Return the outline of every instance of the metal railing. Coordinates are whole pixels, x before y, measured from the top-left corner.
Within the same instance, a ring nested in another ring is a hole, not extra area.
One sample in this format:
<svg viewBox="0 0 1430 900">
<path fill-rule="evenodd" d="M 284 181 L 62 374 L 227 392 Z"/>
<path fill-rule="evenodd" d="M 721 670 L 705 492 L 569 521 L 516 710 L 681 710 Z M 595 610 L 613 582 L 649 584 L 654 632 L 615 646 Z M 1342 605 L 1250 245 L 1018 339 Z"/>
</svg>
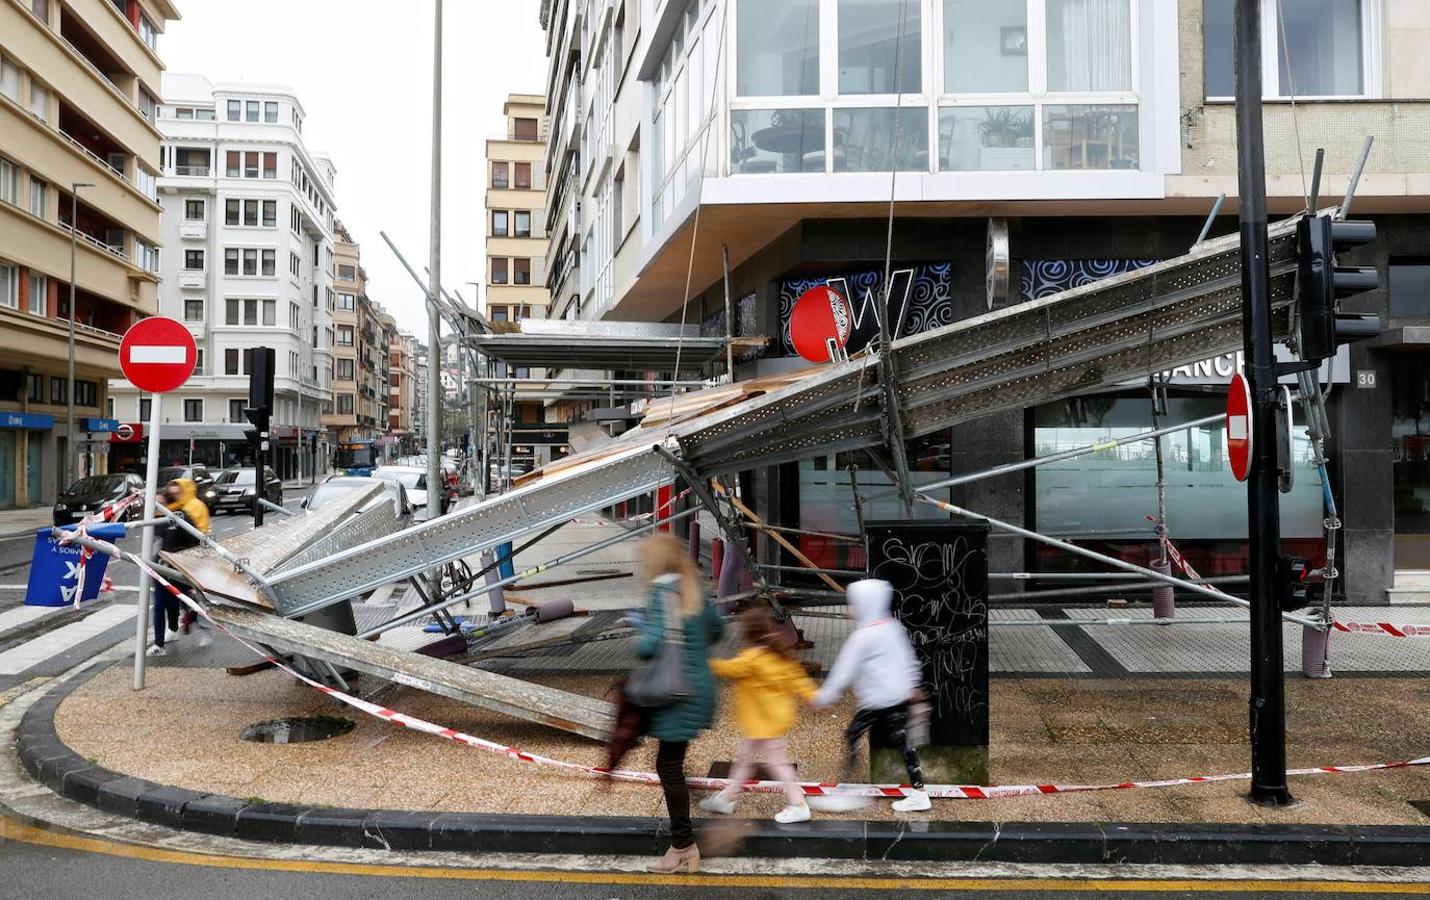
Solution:
<svg viewBox="0 0 1430 900">
<path fill-rule="evenodd" d="M 51 32 L 67 47 L 95 74 L 99 77 L 102 83 L 127 105 L 139 109 L 138 102 L 126 95 L 116 83 L 78 48 L 74 45 L 58 31 L 51 28 Z M 149 120 L 148 116 L 144 117 Z"/>
<path fill-rule="evenodd" d="M 206 177 L 210 175 L 211 171 L 211 167 L 207 165 L 202 166 L 173 166 L 173 174 L 180 176 L 189 176 Z"/>
<path fill-rule="evenodd" d="M 55 131 L 72 144 L 88 157 L 125 182 L 129 183 L 129 178 L 122 170 L 117 169 L 106 160 L 85 146 L 74 137 L 62 129 L 56 127 Z"/>
<path fill-rule="evenodd" d="M 112 246 L 82 231 L 77 230 L 68 224 L 60 222 L 59 227 L 76 235 L 77 238 L 127 262 L 132 262 L 130 255 L 121 249 Z"/>
</svg>

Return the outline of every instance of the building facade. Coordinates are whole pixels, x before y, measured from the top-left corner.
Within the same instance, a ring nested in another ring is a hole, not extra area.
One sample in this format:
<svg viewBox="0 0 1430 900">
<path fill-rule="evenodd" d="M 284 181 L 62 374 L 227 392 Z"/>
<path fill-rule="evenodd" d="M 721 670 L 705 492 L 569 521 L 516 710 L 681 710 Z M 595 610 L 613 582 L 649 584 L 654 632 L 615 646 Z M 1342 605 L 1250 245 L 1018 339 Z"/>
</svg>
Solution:
<svg viewBox="0 0 1430 900">
<path fill-rule="evenodd" d="M 851 351 L 867 343 L 877 297 L 891 297 L 909 334 L 1187 252 L 1217 194 L 1236 195 L 1231 0 L 661 0 L 547 0 L 540 11 L 548 37 L 548 217 L 553 316 L 698 322 L 707 333 L 770 337 L 769 346 L 736 366 L 739 377 L 803 367 L 788 338 L 789 312 L 804 289 L 829 285 L 846 295 L 856 319 Z M 1313 151 L 1327 150 L 1321 197 L 1341 197 L 1367 134 L 1376 139 L 1353 209 L 1379 226 L 1379 242 L 1345 255 L 1344 264 L 1376 265 L 1382 289 L 1347 302 L 1353 311 L 1378 313 L 1387 327 L 1380 338 L 1345 350 L 1332 376 L 1332 480 L 1344 519 L 1341 590 L 1354 601 L 1383 601 L 1430 559 L 1430 441 L 1420 423 L 1430 391 L 1422 338 L 1430 304 L 1424 241 L 1430 222 L 1430 159 L 1412 134 L 1430 123 L 1430 70 L 1422 64 L 1423 8 L 1412 0 L 1351 0 L 1278 5 L 1263 3 L 1265 153 L 1270 209 L 1279 216 L 1304 208 Z M 1110 453 L 952 489 L 954 503 L 1048 532 L 1088 534 L 1095 546 L 1140 562 L 1148 559 L 1156 488 L 1150 444 Z M 930 480 L 1147 429 L 1152 414 L 1144 385 L 997 416 L 923 437 L 909 448 L 915 480 Z M 1163 448 L 1191 474 L 1169 496 L 1170 532 L 1203 573 L 1245 572 L 1245 495 L 1230 476 L 1219 428 L 1169 438 Z M 743 481 L 758 509 L 771 520 L 816 531 L 854 532 L 847 465 L 858 464 L 860 485 L 882 481 L 873 460 L 859 453 L 816 458 L 747 474 Z M 1172 420 L 1213 414 L 1236 359 L 1224 357 L 1171 373 Z M 1312 469 L 1282 501 L 1287 546 L 1315 557 L 1321 548 L 1320 486 Z M 1013 540 L 993 541 L 993 567 L 1005 571 L 1066 567 L 1072 563 Z M 805 551 L 832 568 L 860 567 L 860 560 L 806 538 Z M 988 252 L 1006 239 L 1008 280 L 989 278 Z M 728 248 L 734 316 L 726 322 L 721 248 Z M 1213 225 L 1213 235 L 1236 230 L 1234 198 Z M 898 507 L 875 504 L 866 516 L 900 516 Z M 1309 450 L 1300 440 L 1296 459 L 1309 466 Z"/>
<path fill-rule="evenodd" d="M 320 407 L 331 395 L 333 324 L 332 258 L 335 169 L 330 159 L 311 153 L 302 139 L 303 106 L 290 88 L 242 83 L 215 84 L 197 75 L 166 75 L 158 123 L 164 136 L 159 187 L 165 243 L 158 311 L 188 325 L 198 347 L 198 367 L 188 384 L 162 398 L 161 462 L 195 462 L 218 466 L 248 462 L 252 453 L 244 437 L 252 348 L 269 346 L 275 351 L 274 408 L 272 412 L 270 465 L 284 478 L 308 477 L 324 467 L 328 451 L 319 426 Z M 122 379 L 111 383 L 112 416 L 124 422 L 147 423 L 150 398 Z M 130 467 L 138 462 L 141 445 L 115 445 L 111 460 Z"/>
<path fill-rule="evenodd" d="M 108 471 L 108 441 L 117 423 L 108 414 L 108 379 L 118 375 L 119 337 L 136 319 L 157 312 L 161 231 L 157 191 L 161 136 L 156 120 L 163 65 L 158 53 L 160 34 L 179 14 L 170 0 L 28 0 L 0 4 L 0 360 L 0 508 L 52 504 L 58 490 L 78 476 Z M 75 320 L 73 399 L 76 433 L 69 434 L 68 325 Z"/>
<path fill-rule="evenodd" d="M 395 439 L 396 452 L 401 455 L 417 453 L 414 416 L 417 386 L 415 363 L 417 339 L 407 332 L 397 332 L 392 339 L 389 350 L 389 374 L 388 435 Z"/>
<path fill-rule="evenodd" d="M 366 276 L 361 266 L 359 247 L 340 222 L 335 225 L 332 274 L 335 303 L 333 319 L 334 337 L 334 366 L 332 396 L 323 408 L 321 422 L 332 444 L 362 437 L 372 437 L 370 430 L 363 434 L 358 412 L 358 380 L 361 334 L 359 306 L 366 302 Z"/>
</svg>

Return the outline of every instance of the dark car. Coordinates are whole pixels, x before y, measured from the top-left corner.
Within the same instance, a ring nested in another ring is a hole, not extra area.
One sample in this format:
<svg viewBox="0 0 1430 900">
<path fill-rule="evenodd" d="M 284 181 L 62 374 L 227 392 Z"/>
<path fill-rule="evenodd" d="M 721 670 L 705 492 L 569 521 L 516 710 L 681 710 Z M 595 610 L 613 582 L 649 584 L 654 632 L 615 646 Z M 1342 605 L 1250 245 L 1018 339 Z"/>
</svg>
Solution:
<svg viewBox="0 0 1430 900">
<path fill-rule="evenodd" d="M 220 473 L 209 490 L 214 495 L 210 498 L 203 498 L 211 510 L 217 512 L 235 511 L 252 513 L 256 508 L 256 476 L 254 467 L 236 467 L 227 469 Z M 282 482 L 270 467 L 265 467 L 264 498 L 275 504 L 282 504 Z"/>
<path fill-rule="evenodd" d="M 120 500 L 132 492 L 143 493 L 143 482 L 139 476 L 127 473 L 118 473 L 86 477 L 74 483 L 70 488 L 60 495 L 53 509 L 53 520 L 56 525 L 72 524 Z M 137 520 L 142 512 L 142 503 L 134 502 L 119 517 L 120 522 Z"/>
<path fill-rule="evenodd" d="M 214 495 L 211 489 L 215 479 L 206 465 L 196 463 L 192 465 L 180 465 L 164 466 L 160 468 L 157 483 L 160 489 L 172 481 L 180 479 L 189 479 L 195 483 L 199 499 L 212 508 Z"/>
</svg>

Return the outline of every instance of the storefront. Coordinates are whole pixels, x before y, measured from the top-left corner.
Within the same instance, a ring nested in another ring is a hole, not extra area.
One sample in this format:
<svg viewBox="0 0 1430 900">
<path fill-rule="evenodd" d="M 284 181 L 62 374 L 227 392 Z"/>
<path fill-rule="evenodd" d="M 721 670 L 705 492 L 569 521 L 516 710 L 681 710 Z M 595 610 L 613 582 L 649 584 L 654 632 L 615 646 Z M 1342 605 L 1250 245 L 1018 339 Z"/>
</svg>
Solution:
<svg viewBox="0 0 1430 900">
<path fill-rule="evenodd" d="M 52 416 L 43 414 L 11 412 L 0 412 L 0 509 L 44 505 L 43 448 L 46 440 L 52 438 L 54 420 Z"/>
</svg>

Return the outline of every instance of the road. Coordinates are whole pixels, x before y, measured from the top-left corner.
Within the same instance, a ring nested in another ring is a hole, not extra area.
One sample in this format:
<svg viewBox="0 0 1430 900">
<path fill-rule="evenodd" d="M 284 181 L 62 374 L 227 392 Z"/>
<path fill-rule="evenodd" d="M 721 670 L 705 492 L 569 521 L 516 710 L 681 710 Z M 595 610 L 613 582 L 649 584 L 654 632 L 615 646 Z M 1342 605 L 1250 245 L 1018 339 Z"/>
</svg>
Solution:
<svg viewBox="0 0 1430 900">
<path fill-rule="evenodd" d="M 54 609 L 23 606 L 33 544 L 31 539 L 0 541 L 0 698 L 34 680 L 55 676 L 133 632 L 133 610 L 137 595 L 138 570 L 128 563 L 112 564 L 113 593 L 85 604 L 81 609 L 63 608 Z M 214 536 L 221 539 L 251 530 L 253 523 L 250 515 L 214 515 L 211 526 Z M 285 490 L 285 507 L 296 509 L 309 490 Z M 137 532 L 119 542 L 122 548 L 138 552 L 140 538 Z"/>
</svg>

